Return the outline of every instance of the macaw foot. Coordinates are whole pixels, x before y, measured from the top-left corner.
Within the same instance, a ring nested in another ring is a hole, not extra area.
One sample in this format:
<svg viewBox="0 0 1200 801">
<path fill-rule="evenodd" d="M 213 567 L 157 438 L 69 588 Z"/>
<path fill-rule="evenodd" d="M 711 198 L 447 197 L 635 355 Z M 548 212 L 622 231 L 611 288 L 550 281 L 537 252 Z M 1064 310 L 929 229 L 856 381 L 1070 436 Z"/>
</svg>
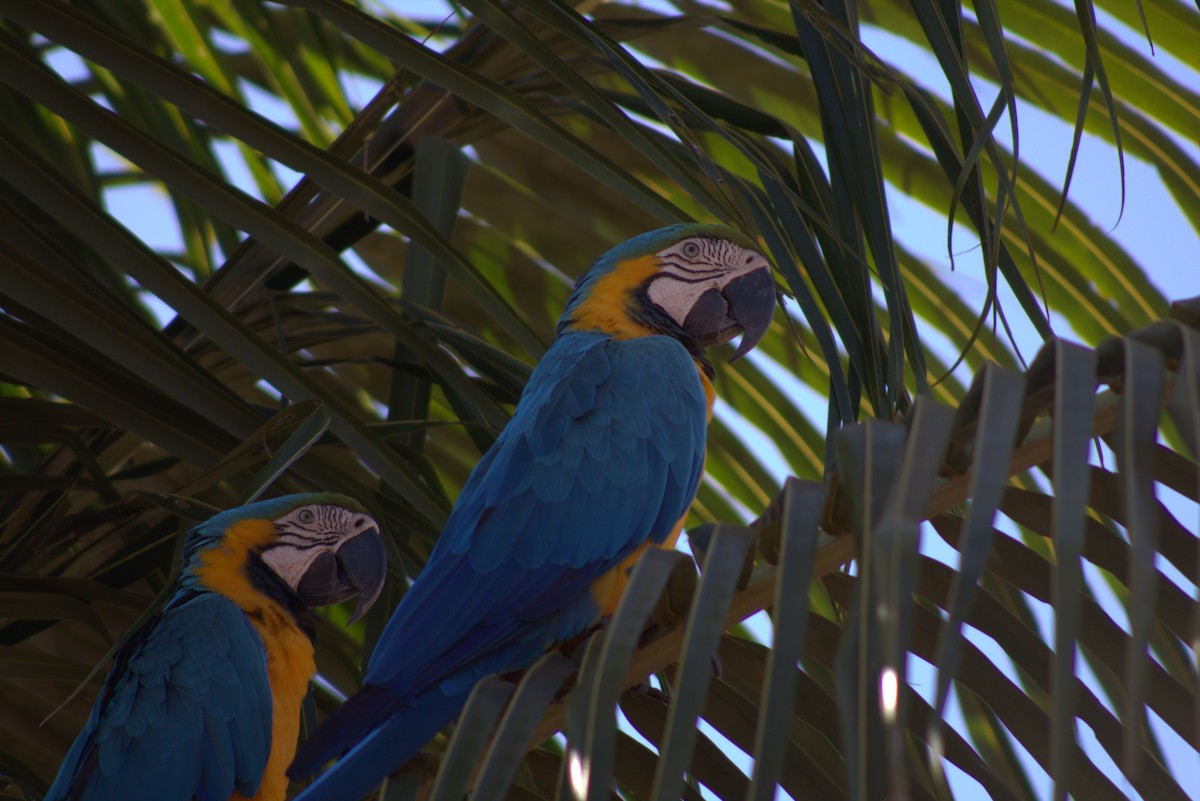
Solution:
<svg viewBox="0 0 1200 801">
<path fill-rule="evenodd" d="M 630 688 L 629 692 L 639 695 L 667 704 L 669 703 L 670 697 L 659 688 L 654 687 L 643 681 Z"/>
</svg>

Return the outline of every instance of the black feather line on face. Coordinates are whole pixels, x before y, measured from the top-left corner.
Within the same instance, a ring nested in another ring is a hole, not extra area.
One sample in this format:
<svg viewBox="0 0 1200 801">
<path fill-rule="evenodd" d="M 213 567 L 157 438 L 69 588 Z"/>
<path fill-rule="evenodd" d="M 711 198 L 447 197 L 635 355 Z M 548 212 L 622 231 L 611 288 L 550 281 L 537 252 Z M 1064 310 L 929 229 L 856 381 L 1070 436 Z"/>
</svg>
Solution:
<svg viewBox="0 0 1200 801">
<path fill-rule="evenodd" d="M 261 594 L 277 603 L 287 611 L 297 626 L 308 636 L 311 641 L 315 642 L 315 618 L 311 611 L 298 594 L 289 587 L 261 558 L 261 550 L 248 555 L 246 572 L 254 588 Z"/>
<path fill-rule="evenodd" d="M 656 275 L 648 279 L 634 292 L 629 311 L 630 315 L 638 322 L 680 342 L 692 357 L 700 366 L 706 376 L 711 380 L 715 378 L 715 371 L 711 363 L 707 358 L 704 348 L 692 337 L 667 313 L 650 299 L 648 292 L 650 283 L 660 276 Z"/>
<path fill-rule="evenodd" d="M 699 283 L 717 278 L 728 272 L 728 268 L 715 266 L 705 262 L 700 262 L 703 266 L 699 268 L 692 264 L 680 261 L 672 256 L 666 256 L 661 259 L 663 270 L 659 277 L 665 277 L 672 278 L 685 283 Z M 695 278 L 691 278 L 668 271 L 667 267 L 672 267 Z"/>
</svg>

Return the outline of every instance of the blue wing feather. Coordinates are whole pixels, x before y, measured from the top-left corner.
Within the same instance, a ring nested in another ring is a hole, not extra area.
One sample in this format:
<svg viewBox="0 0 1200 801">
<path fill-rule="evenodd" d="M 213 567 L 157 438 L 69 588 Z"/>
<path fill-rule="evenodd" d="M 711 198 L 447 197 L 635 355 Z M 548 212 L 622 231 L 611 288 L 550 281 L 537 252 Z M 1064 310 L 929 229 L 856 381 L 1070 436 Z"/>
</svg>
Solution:
<svg viewBox="0 0 1200 801">
<path fill-rule="evenodd" d="M 344 729 L 343 725 L 356 725 L 367 715 L 381 714 L 382 724 L 365 733 L 342 758 L 335 769 L 326 772 L 292 801 L 355 801 L 376 787 L 394 764 L 397 754 L 413 754 L 458 714 L 469 693 L 447 694 L 436 688 L 413 700 L 407 708 L 388 717 L 393 710 L 383 689 L 369 685 L 342 705 L 351 714 L 328 719 L 317 732 L 322 732 L 328 724 L 336 727 L 341 740 L 357 729 Z"/>
<path fill-rule="evenodd" d="M 272 704 L 263 645 L 250 623 L 234 603 L 213 593 L 185 591 L 168 605 L 162 614 L 119 655 L 87 722 L 67 756 L 45 800 L 114 801 L 227 801 L 235 789 L 248 796 L 257 791 L 270 749 Z"/>
<path fill-rule="evenodd" d="M 663 541 L 690 503 L 702 471 L 706 405 L 693 361 L 680 344 L 666 336 L 617 341 L 596 334 L 580 333 L 561 336 L 536 369 L 515 416 L 484 461 L 471 475 L 423 574 L 389 622 L 370 661 L 367 682 L 399 685 L 412 680 L 412 665 L 460 645 L 488 609 L 498 606 L 521 616 L 521 600 L 534 601 L 538 583 L 573 567 L 574 591 L 580 591 L 645 540 Z M 600 443 L 605 459 L 592 458 L 588 481 L 562 465 L 570 457 L 580 462 Z M 665 435 L 678 439 L 668 457 L 655 441 Z M 494 587 L 485 586 L 493 575 L 510 576 Z M 536 575 L 548 564 L 549 575 Z M 534 619 L 531 609 L 521 617 Z"/>
<path fill-rule="evenodd" d="M 391 705 L 348 703 L 304 746 L 290 773 L 305 776 L 382 724 L 391 731 L 400 717 L 424 731 L 416 700 L 440 689 L 458 695 L 486 673 L 524 668 L 550 644 L 580 632 L 599 612 L 590 598 L 589 585 L 645 541 L 663 542 L 690 505 L 703 469 L 707 405 L 693 359 L 676 340 L 659 336 L 619 341 L 597 333 L 577 332 L 560 335 L 533 373 L 512 420 L 470 476 L 424 571 L 396 609 L 372 654 L 366 676 L 368 690 L 394 699 Z M 331 771 L 371 770 L 374 782 L 403 762 L 426 740 L 418 738 L 407 751 L 395 750 L 369 767 L 363 757 L 342 760 Z M 320 780 L 323 794 L 338 783 L 327 775 Z M 439 700 L 425 703 L 442 713 L 448 706 Z"/>
</svg>

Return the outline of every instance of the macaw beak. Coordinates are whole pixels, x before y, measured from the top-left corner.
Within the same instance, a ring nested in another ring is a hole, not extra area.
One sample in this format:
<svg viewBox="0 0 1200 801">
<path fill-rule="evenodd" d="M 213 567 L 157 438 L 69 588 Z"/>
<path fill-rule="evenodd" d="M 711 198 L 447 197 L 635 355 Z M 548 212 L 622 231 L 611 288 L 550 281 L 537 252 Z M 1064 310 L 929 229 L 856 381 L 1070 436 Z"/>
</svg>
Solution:
<svg viewBox="0 0 1200 801">
<path fill-rule="evenodd" d="M 327 551 L 317 556 L 301 578 L 297 587 L 297 594 L 310 606 L 320 606 L 338 603 L 358 594 L 358 603 L 349 621 L 353 623 L 369 609 L 381 593 L 386 576 L 386 552 L 378 530 L 368 529 L 345 542 L 334 552 Z"/>
<path fill-rule="evenodd" d="M 769 328 L 775 305 L 775 286 L 770 268 L 764 267 L 733 279 L 722 289 L 710 289 L 703 294 L 689 312 L 683 324 L 684 330 L 705 348 L 725 342 L 742 332 L 742 338 L 731 362 L 745 355 L 760 341 Z"/>
</svg>

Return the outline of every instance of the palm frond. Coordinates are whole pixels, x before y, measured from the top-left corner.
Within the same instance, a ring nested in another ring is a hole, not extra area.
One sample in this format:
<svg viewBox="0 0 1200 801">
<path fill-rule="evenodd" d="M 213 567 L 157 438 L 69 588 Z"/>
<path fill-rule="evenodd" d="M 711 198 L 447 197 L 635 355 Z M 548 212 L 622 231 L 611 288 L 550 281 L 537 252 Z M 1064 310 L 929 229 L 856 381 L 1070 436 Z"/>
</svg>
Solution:
<svg viewBox="0 0 1200 801">
<path fill-rule="evenodd" d="M 0 0 L 0 727 L 1 798 L 41 793 L 86 714 L 94 682 L 46 721 L 168 583 L 185 522 L 273 489 L 338 489 L 368 502 L 387 533 L 392 577 L 383 601 L 348 632 L 343 608 L 320 620 L 318 665 L 333 685 L 348 691 L 392 607 L 426 559 L 457 490 L 505 422 L 578 274 L 609 245 L 668 220 L 726 221 L 757 235 L 776 262 L 786 309 L 751 358 L 720 367 L 706 478 L 690 518 L 695 550 L 723 560 L 699 574 L 682 554 L 647 561 L 618 620 L 589 648 L 573 692 L 562 658 L 530 670 L 502 712 L 510 687 L 481 686 L 468 727 L 449 741 L 436 794 L 457 797 L 471 776 L 488 797 L 554 798 L 561 792 L 647 797 L 770 797 L 776 783 L 794 797 L 952 797 L 973 780 L 995 797 L 1089 796 L 1184 797 L 1177 754 L 1196 755 L 1196 502 L 1200 497 L 1200 308 L 1167 302 L 1175 293 L 1077 189 L 1085 170 L 1108 169 L 1128 211 L 1123 163 L 1149 164 L 1188 225 L 1200 231 L 1200 90 L 1163 55 L 1196 71 L 1200 13 L 1183 3 L 974 4 L 869 2 L 566 4 L 552 0 L 473 0 L 434 19 L 390 4 L 312 0 L 79 0 L 70 4 Z M 1066 177 L 1036 171 L 1034 112 L 1075 132 Z M 940 218 L 947 250 L 933 254 L 902 221 L 912 207 Z M 389 783 L 387 798 L 430 793 L 437 767 L 416 768 Z M 1084 141 L 1119 149 L 1101 169 L 1076 156 Z M 772 625 L 736 626 L 764 609 Z M 318 692 L 311 716 L 337 702 Z M 754 759 L 747 770 L 722 737 Z"/>
</svg>

